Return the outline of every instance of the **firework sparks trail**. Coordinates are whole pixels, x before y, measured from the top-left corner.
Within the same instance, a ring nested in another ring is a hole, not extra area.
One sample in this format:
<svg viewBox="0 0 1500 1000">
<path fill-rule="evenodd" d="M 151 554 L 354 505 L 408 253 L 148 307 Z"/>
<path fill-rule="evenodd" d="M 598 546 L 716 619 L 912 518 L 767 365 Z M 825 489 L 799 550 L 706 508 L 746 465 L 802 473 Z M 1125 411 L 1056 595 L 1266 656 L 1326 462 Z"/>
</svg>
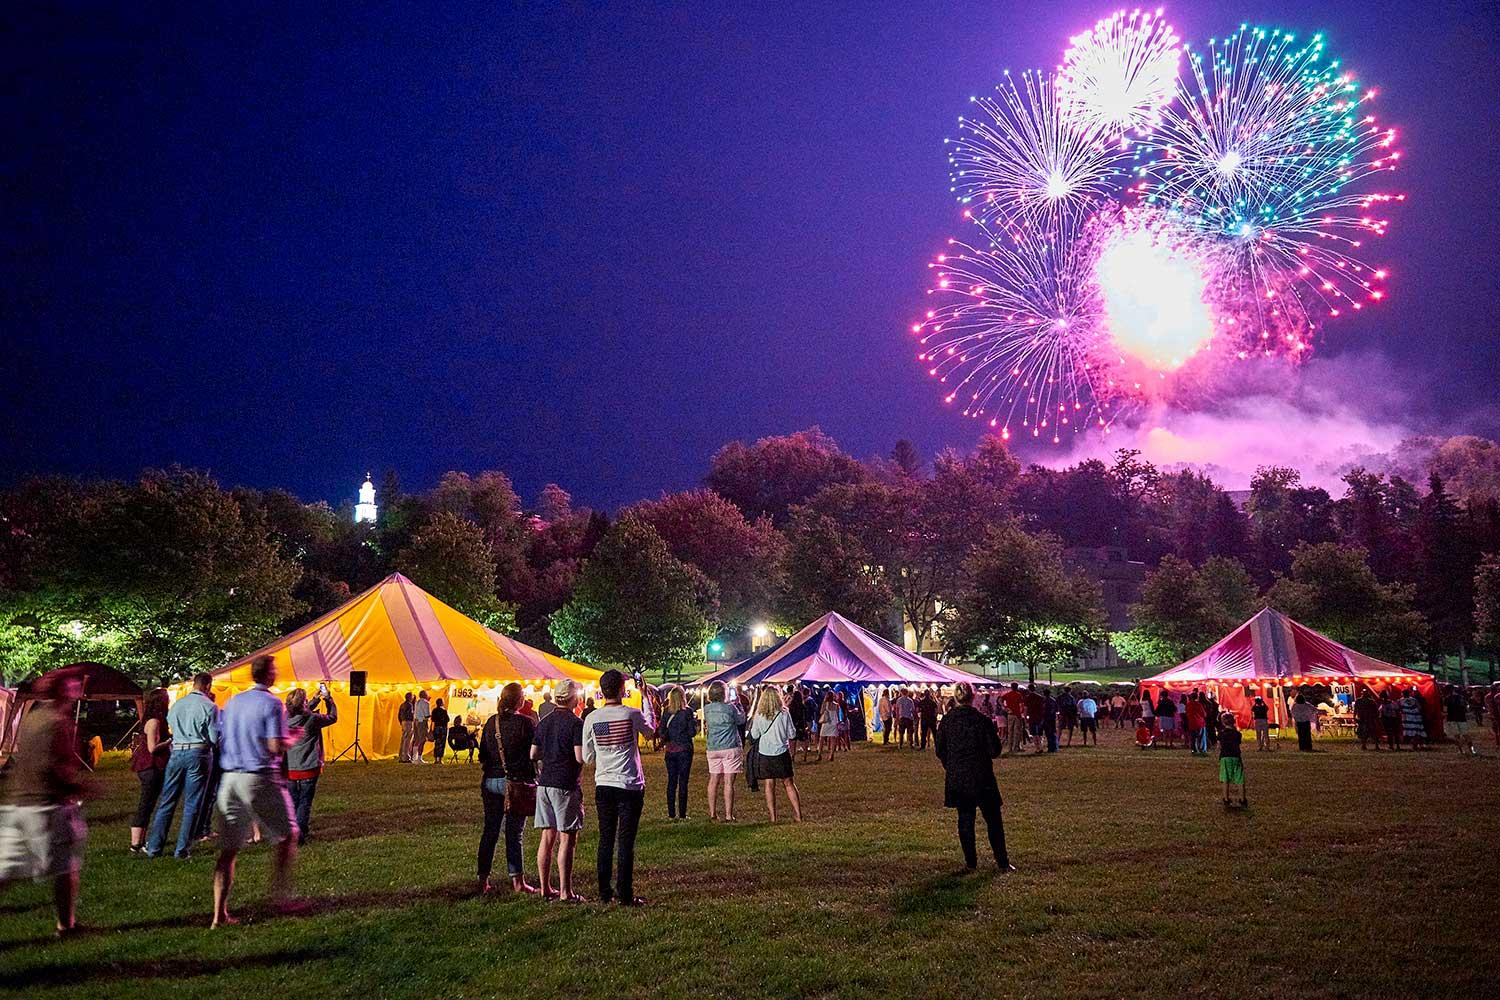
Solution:
<svg viewBox="0 0 1500 1000">
<path fill-rule="evenodd" d="M 978 237 L 972 245 L 951 239 L 947 250 L 928 265 L 936 274 L 929 294 L 937 301 L 912 328 L 923 350 L 917 357 L 928 365 L 929 374 L 947 386 L 946 402 L 961 404 L 965 416 L 984 417 L 1008 439 L 1014 427 L 1038 438 L 1046 434 L 1057 441 L 1063 431 L 1108 423 L 1106 374 L 1100 361 L 1102 306 L 1092 275 L 1092 248 L 1081 232 L 1046 233 L 1015 227 L 1000 233 L 979 222 Z"/>
<path fill-rule="evenodd" d="M 1217 244 L 1213 295 L 1220 312 L 1257 343 L 1245 343 L 1246 350 L 1304 352 L 1323 320 L 1383 299 L 1384 270 L 1365 264 L 1358 256 L 1366 237 L 1385 234 L 1389 220 L 1378 214 L 1386 203 L 1404 196 L 1349 189 L 1369 176 L 1394 170 L 1400 159 L 1393 130 L 1381 128 L 1363 106 L 1375 96 L 1326 55 L 1321 35 L 1300 44 L 1294 34 L 1243 26 L 1228 38 L 1211 40 L 1206 54 L 1191 52 L 1178 100 L 1165 111 L 1160 125 L 1142 146 L 1136 193 L 1150 203 L 1178 212 Z"/>
<path fill-rule="evenodd" d="M 1065 118 L 1084 127 L 1116 135 L 1150 130 L 1175 94 L 1182 47 L 1177 35 L 1161 17 L 1162 11 L 1122 10 L 1096 23 L 1092 30 L 1073 37 L 1058 72 L 1058 98 Z"/>
<path fill-rule="evenodd" d="M 1055 76 L 1033 71 L 1005 79 L 993 98 L 978 98 L 949 145 L 952 187 L 977 235 L 953 241 L 935 261 L 931 308 L 911 327 L 921 344 L 919 359 L 966 415 L 987 419 L 1008 439 L 1014 431 L 1059 442 L 1064 432 L 1108 425 L 1136 401 L 1164 401 L 1223 385 L 1226 361 L 1262 354 L 1302 358 L 1326 319 L 1383 299 L 1386 271 L 1363 262 L 1364 240 L 1387 231 L 1384 206 L 1405 196 L 1363 190 L 1360 182 L 1398 165 L 1394 130 L 1380 127 L 1364 107 L 1375 95 L 1324 53 L 1324 39 L 1244 26 L 1199 53 L 1182 44 L 1158 12 L 1118 12 L 1073 39 Z"/>
<path fill-rule="evenodd" d="M 971 98 L 976 114 L 960 118 L 959 135 L 949 140 L 952 190 L 978 221 L 991 224 L 1058 225 L 1066 217 L 1077 217 L 1116 195 L 1128 178 L 1118 145 L 1109 143 L 1099 129 L 1076 129 L 1063 117 L 1052 77 L 1031 71 L 1021 74 L 1019 86 L 1008 70 L 994 97 Z"/>
</svg>

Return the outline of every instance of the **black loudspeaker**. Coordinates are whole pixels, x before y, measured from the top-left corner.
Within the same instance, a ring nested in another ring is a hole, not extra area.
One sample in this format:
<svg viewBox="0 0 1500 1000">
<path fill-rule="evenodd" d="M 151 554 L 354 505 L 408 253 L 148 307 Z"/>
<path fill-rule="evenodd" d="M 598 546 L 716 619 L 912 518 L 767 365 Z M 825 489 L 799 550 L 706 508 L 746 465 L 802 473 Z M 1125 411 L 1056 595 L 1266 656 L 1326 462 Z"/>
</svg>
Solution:
<svg viewBox="0 0 1500 1000">
<path fill-rule="evenodd" d="M 349 695 L 355 697 L 361 697 L 366 695 L 366 671 L 358 670 L 351 670 L 349 676 Z"/>
</svg>

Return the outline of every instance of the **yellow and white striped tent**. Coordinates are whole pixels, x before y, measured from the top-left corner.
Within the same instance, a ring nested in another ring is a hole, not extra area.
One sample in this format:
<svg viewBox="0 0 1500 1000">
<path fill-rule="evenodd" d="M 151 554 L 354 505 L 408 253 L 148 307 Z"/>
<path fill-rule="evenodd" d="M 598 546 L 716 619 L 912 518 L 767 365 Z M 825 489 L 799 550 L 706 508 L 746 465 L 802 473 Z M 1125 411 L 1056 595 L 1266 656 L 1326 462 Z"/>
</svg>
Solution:
<svg viewBox="0 0 1500 1000">
<path fill-rule="evenodd" d="M 353 742 L 356 703 L 348 694 L 349 673 L 358 670 L 367 672 L 367 691 L 359 706 L 361 745 L 369 756 L 397 756 L 402 738 L 396 713 L 407 692 L 427 691 L 432 699 L 442 698 L 451 715 L 480 725 L 495 709 L 501 686 L 512 681 L 521 683 L 535 702 L 560 679 L 578 680 L 593 694 L 601 672 L 525 645 L 486 627 L 451 608 L 397 572 L 345 604 L 292 633 L 213 672 L 215 698 L 222 708 L 227 698 L 252 686 L 251 661 L 262 655 L 273 655 L 278 665 L 278 695 L 300 685 L 311 695 L 320 681 L 327 684 L 339 710 L 339 722 L 325 731 L 325 748 L 330 758 Z M 186 682 L 173 688 L 174 697 L 189 691 Z"/>
</svg>

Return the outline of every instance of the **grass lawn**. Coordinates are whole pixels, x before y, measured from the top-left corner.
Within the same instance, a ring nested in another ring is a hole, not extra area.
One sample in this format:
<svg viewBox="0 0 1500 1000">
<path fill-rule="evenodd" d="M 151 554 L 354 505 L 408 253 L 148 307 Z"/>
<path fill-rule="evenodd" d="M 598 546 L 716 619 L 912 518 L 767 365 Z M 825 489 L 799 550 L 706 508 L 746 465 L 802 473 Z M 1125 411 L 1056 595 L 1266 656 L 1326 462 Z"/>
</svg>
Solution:
<svg viewBox="0 0 1500 1000">
<path fill-rule="evenodd" d="M 241 856 L 238 927 L 209 932 L 211 856 L 145 861 L 124 851 L 136 782 L 118 759 L 101 772 L 108 793 L 93 804 L 81 916 L 94 932 L 55 943 L 45 887 L 27 884 L 0 897 L 0 994 L 15 988 L 27 997 L 419 997 L 480 996 L 689 997 L 1240 996 L 1335 997 L 1490 996 L 1500 978 L 1500 947 L 1494 946 L 1495 853 L 1500 841 L 1500 762 L 1486 731 L 1483 759 L 1463 759 L 1454 751 L 1375 755 L 1332 741 L 1316 755 L 1246 753 L 1251 809 L 1226 813 L 1219 805 L 1215 763 L 1178 752 L 1134 750 L 1123 731 L 1108 730 L 1103 747 L 998 763 L 1015 875 L 961 876 L 952 813 L 943 809 L 940 768 L 931 755 L 861 745 L 851 757 L 799 769 L 808 822 L 767 826 L 762 801 L 742 799 L 740 825 L 710 825 L 704 816 L 704 759 L 695 761 L 690 821 L 669 824 L 664 815 L 662 759 L 648 755 L 648 800 L 638 846 L 637 890 L 652 901 L 643 911 L 473 896 L 472 874 L 480 823 L 477 766 L 335 765 L 322 780 L 311 843 L 297 868 L 298 890 L 317 905 L 305 917 L 270 917 L 261 909 L 268 865 L 264 848 Z M 593 897 L 593 816 L 579 850 L 580 888 Z"/>
</svg>

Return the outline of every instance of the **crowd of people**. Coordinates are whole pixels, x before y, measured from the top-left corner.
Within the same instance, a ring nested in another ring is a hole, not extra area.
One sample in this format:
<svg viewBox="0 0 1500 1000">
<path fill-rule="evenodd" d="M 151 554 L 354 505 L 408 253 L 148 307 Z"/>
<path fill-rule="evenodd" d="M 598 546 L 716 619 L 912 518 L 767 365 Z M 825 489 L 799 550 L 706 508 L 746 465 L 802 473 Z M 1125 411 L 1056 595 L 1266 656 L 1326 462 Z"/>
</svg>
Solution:
<svg viewBox="0 0 1500 1000">
<path fill-rule="evenodd" d="M 1061 746 L 1097 744 L 1100 718 L 1108 714 L 1122 727 L 1127 704 L 1124 695 L 1103 701 L 1081 686 L 1039 687 L 1033 681 L 1023 690 L 1018 682 L 1012 682 L 1005 691 L 978 694 L 970 707 L 995 727 L 1004 752 L 1018 753 L 1028 746 L 1035 753 L 1056 752 Z M 882 691 L 875 703 L 882 743 L 889 745 L 894 734 L 897 747 L 925 750 L 936 731 L 940 720 L 957 707 L 957 691 L 942 698 L 931 688 L 916 690 L 900 687 Z"/>
<path fill-rule="evenodd" d="M 598 901 L 634 907 L 646 903 L 635 891 L 635 843 L 646 800 L 642 742 L 664 752 L 666 817 L 685 821 L 697 737 L 705 737 L 709 821 L 735 822 L 738 781 L 763 794 L 773 824 L 783 798 L 797 823 L 803 820 L 803 800 L 795 779 L 795 756 L 835 759 L 865 734 L 861 697 L 835 688 L 818 693 L 798 685 L 731 691 L 722 683 L 709 684 L 696 707 L 682 687 L 647 692 L 640 709 L 624 704 L 626 677 L 612 669 L 599 678 L 600 707 L 573 681 L 561 681 L 534 706 L 516 682 L 502 688 L 496 711 L 477 732 L 425 693 L 408 695 L 401 709 L 401 761 L 423 763 L 427 742 L 439 764 L 446 749 L 478 755 L 483 823 L 476 860 L 480 893 L 491 893 L 494 855 L 503 838 L 510 890 L 568 903 L 584 901 L 573 879 L 574 853 L 586 816 L 580 775 L 592 765 L 599 836 L 596 861 Z M 211 927 L 237 923 L 230 908 L 238 854 L 248 842 L 266 841 L 272 850 L 271 896 L 276 909 L 296 911 L 290 892 L 293 859 L 311 835 L 314 800 L 324 765 L 324 731 L 338 721 L 338 708 L 326 685 L 275 696 L 276 662 L 266 655 L 252 662 L 252 687 L 217 706 L 208 673 L 195 676 L 191 690 L 169 706 L 163 691 L 149 694 L 129 760 L 140 785 L 128 849 L 146 859 L 162 856 L 181 806 L 173 857 L 187 858 L 196 844 L 217 835 Z M 1210 691 L 1095 694 L 1080 686 L 1041 687 L 1016 683 L 977 695 L 973 684 L 960 683 L 944 696 L 933 689 L 885 688 L 873 702 L 881 744 L 934 750 L 944 768 L 944 804 L 956 810 L 960 847 L 968 870 L 977 867 L 976 824 L 983 817 L 997 867 L 1011 871 L 992 761 L 1006 753 L 1051 753 L 1064 746 L 1097 744 L 1101 719 L 1122 730 L 1134 723 L 1141 748 L 1183 746 L 1198 756 L 1217 750 L 1225 806 L 1248 805 L 1240 729 Z M 23 877 L 52 879 L 59 936 L 73 933 L 85 827 L 81 805 L 94 791 L 82 772 L 72 709 L 81 693 L 81 675 L 60 670 L 34 688 L 40 704 L 23 719 L 6 779 L 6 805 L 0 817 L 0 888 Z M 1464 754 L 1477 755 L 1473 732 L 1488 717 L 1500 749 L 1500 687 L 1482 691 L 1451 684 L 1442 689 L 1444 732 L 1431 733 L 1417 690 L 1363 690 L 1349 707 L 1361 748 L 1421 748 L 1444 736 Z M 1312 733 L 1324 711 L 1311 692 L 1299 690 L 1288 709 L 1301 749 L 1312 750 Z M 1271 751 L 1271 710 L 1264 698 L 1255 697 L 1249 710 L 1258 750 Z M 527 880 L 524 835 L 528 819 L 536 836 L 536 885 Z"/>
</svg>

